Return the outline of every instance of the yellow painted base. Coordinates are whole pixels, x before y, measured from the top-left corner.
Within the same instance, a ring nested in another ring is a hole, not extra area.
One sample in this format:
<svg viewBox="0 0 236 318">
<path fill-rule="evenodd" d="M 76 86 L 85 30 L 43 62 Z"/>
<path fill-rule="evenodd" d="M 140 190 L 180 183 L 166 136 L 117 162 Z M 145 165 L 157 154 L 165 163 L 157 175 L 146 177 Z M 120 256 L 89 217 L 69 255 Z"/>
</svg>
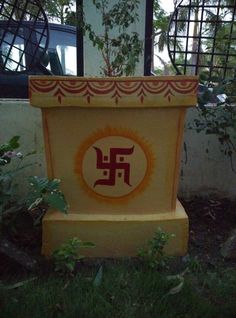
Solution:
<svg viewBox="0 0 236 318">
<path fill-rule="evenodd" d="M 188 233 L 188 218 L 181 204 L 177 200 L 177 208 L 175 212 L 143 215 L 138 214 L 130 215 L 100 215 L 71 214 L 65 215 L 56 211 L 49 211 L 43 220 L 43 238 L 42 253 L 47 256 L 51 255 L 53 251 L 69 238 L 76 237 L 84 241 L 90 241 L 96 244 L 96 248 L 87 249 L 83 249 L 82 254 L 89 257 L 113 257 L 111 258 L 130 256 L 136 256 L 138 248 L 143 247 L 148 240 L 151 239 L 155 231 L 158 227 L 167 232 L 175 234 L 175 237 L 171 239 L 166 248 L 167 255 L 183 255 L 187 253 Z"/>
</svg>

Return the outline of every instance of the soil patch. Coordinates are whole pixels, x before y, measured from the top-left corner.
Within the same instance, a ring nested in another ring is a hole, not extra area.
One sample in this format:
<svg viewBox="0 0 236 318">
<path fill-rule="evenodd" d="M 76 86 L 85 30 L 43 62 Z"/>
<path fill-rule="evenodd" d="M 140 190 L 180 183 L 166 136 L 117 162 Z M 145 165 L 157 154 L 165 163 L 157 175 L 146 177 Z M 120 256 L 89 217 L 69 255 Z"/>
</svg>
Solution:
<svg viewBox="0 0 236 318">
<path fill-rule="evenodd" d="M 231 266 L 233 262 L 225 261 L 220 253 L 221 247 L 228 237 L 232 229 L 236 228 L 236 202 L 233 202 L 227 199 L 213 199 L 198 197 L 196 197 L 190 200 L 180 200 L 184 207 L 189 218 L 190 229 L 189 238 L 189 247 L 188 252 L 191 257 L 197 257 L 199 261 L 203 262 L 208 266 L 217 266 L 217 264 L 224 262 L 225 266 Z M 9 239 L 22 250 L 37 259 L 41 262 L 40 257 L 41 235 L 40 227 L 33 231 L 31 227 L 27 230 L 18 232 Z M 0 271 L 1 275 L 19 272 L 22 272 L 23 269 L 17 264 L 4 255 L 0 255 Z"/>
<path fill-rule="evenodd" d="M 223 260 L 220 251 L 222 245 L 228 237 L 232 229 L 236 228 L 236 202 L 233 202 L 227 199 L 213 199 L 198 197 L 196 197 L 190 200 L 181 200 L 182 203 L 189 217 L 190 228 L 189 245 L 189 254 L 197 256 L 200 259 L 213 265 L 217 262 Z"/>
</svg>

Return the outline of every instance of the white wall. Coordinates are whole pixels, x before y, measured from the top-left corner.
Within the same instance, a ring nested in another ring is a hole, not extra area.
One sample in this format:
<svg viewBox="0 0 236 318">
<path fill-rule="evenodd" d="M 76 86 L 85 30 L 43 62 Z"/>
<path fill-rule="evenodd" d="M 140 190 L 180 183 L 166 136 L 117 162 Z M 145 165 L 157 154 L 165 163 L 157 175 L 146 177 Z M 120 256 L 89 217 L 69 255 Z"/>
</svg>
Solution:
<svg viewBox="0 0 236 318">
<path fill-rule="evenodd" d="M 216 136 L 214 135 L 207 135 L 203 132 L 198 133 L 193 130 L 185 129 L 184 139 L 186 146 L 186 152 L 183 147 L 179 190 L 179 195 L 185 197 L 190 197 L 194 195 L 216 195 L 219 197 L 223 197 L 236 198 L 236 174 L 233 172 L 229 157 L 222 152 L 221 151 L 222 148 Z M 186 126 L 192 123 L 193 119 L 198 117 L 198 111 L 195 109 L 189 109 L 186 120 Z M 234 160 L 234 164 L 236 165 L 236 160 Z"/>
<path fill-rule="evenodd" d="M 0 99 L 0 144 L 9 141 L 12 137 L 17 135 L 20 136 L 20 146 L 19 150 L 24 155 L 33 151 L 37 153 L 27 157 L 22 161 L 22 165 L 32 163 L 32 166 L 26 168 L 21 171 L 17 180 L 20 186 L 18 191 L 21 193 L 25 192 L 27 183 L 26 177 L 31 175 L 46 176 L 45 168 L 45 164 L 43 140 L 41 112 L 40 110 L 29 106 L 29 102 L 26 100 L 18 100 Z M 10 166 L 6 166 L 7 169 Z"/>
</svg>

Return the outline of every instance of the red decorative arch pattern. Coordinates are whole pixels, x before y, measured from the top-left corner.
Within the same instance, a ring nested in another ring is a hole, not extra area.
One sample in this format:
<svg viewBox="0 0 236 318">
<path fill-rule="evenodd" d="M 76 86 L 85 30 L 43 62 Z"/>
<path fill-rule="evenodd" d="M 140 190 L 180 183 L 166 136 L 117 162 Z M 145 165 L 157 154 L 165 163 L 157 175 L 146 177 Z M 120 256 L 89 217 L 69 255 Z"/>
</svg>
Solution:
<svg viewBox="0 0 236 318">
<path fill-rule="evenodd" d="M 143 78 L 122 78 L 116 79 L 102 78 L 73 78 L 75 79 L 68 78 L 52 77 L 44 78 L 32 77 L 30 80 L 30 97 L 34 94 L 48 94 L 52 97 L 56 98 L 60 105 L 63 98 L 72 97 L 84 97 L 88 105 L 91 101 L 94 96 L 107 97 L 114 99 L 116 106 L 122 98 L 129 96 L 135 96 L 142 104 L 147 96 L 156 96 L 160 95 L 170 102 L 172 98 L 177 95 L 195 95 L 198 87 L 198 81 L 196 77 L 185 78 L 176 76 L 171 78 L 161 77 L 157 78 L 153 77 Z"/>
</svg>

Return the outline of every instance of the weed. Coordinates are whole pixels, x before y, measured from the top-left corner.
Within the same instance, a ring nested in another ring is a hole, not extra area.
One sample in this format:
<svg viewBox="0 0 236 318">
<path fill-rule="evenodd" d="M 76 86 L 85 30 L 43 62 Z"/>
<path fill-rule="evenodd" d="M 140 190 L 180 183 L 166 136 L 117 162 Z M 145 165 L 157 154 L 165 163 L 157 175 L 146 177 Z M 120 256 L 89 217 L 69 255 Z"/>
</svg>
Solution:
<svg viewBox="0 0 236 318">
<path fill-rule="evenodd" d="M 187 256 L 186 256 L 184 260 L 185 260 L 187 268 L 192 272 L 195 273 L 201 273 L 203 270 L 202 264 L 198 258 L 197 256 L 193 257 L 190 257 L 189 255 Z"/>
<path fill-rule="evenodd" d="M 24 158 L 29 155 L 24 155 L 20 152 L 16 151 L 20 146 L 19 142 L 20 136 L 15 136 L 6 143 L 0 145 L 0 234 L 3 234 L 7 231 L 11 231 L 14 227 L 16 223 L 26 217 L 30 217 L 30 211 L 40 204 L 42 204 L 48 207 L 52 207 L 66 213 L 68 207 L 63 194 L 59 189 L 60 180 L 56 179 L 50 180 L 46 178 L 41 178 L 34 176 L 28 178 L 29 186 L 29 192 L 23 197 L 18 199 L 16 191 L 17 186 L 14 178 L 21 173 L 22 170 L 30 165 L 23 165 Z"/>
<path fill-rule="evenodd" d="M 172 234 L 167 233 L 161 230 L 161 228 L 158 228 L 155 232 L 153 238 L 147 242 L 147 246 L 146 248 L 142 248 L 138 250 L 138 256 L 142 258 L 147 265 L 151 268 L 155 268 L 162 269 L 167 268 L 167 265 L 170 257 L 166 255 L 164 249 L 170 238 L 174 237 L 174 235 Z"/>
<path fill-rule="evenodd" d="M 91 242 L 84 242 L 75 237 L 71 239 L 70 239 L 65 243 L 61 245 L 58 249 L 55 250 L 53 254 L 53 258 L 55 266 L 55 271 L 60 273 L 61 274 L 72 274 L 75 270 L 77 264 L 80 260 L 84 258 L 84 256 L 80 254 L 79 253 L 79 249 L 82 248 L 90 248 L 95 247 L 95 244 Z"/>
</svg>

